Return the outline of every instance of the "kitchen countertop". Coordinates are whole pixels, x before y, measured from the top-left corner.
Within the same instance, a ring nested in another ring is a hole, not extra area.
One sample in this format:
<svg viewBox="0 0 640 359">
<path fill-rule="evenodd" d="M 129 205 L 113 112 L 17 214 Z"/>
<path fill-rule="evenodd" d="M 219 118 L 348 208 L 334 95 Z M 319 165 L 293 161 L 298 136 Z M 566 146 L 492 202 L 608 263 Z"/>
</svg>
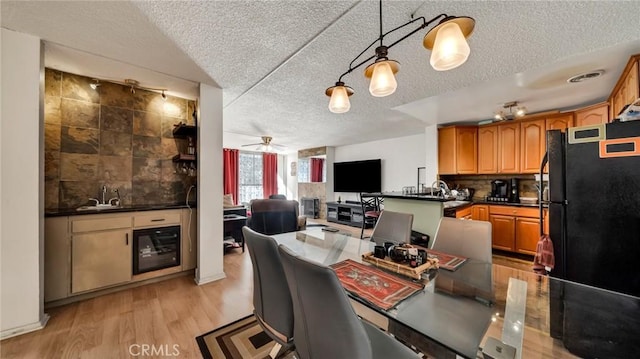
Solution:
<svg viewBox="0 0 640 359">
<path fill-rule="evenodd" d="M 190 202 L 188 207 L 185 203 L 175 204 L 159 204 L 149 205 L 123 206 L 114 208 L 95 210 L 78 210 L 74 208 L 59 208 L 45 209 L 45 217 L 72 216 L 81 215 L 128 212 L 149 211 L 156 210 L 179 209 L 191 207 L 192 208 L 196 208 L 196 203 L 192 203 Z"/>
<path fill-rule="evenodd" d="M 383 193 L 368 194 L 372 196 L 379 196 L 385 198 L 405 199 L 414 200 L 436 202 L 447 202 L 456 200 L 453 197 L 449 198 L 444 198 L 437 196 L 433 196 L 426 194 L 403 194 L 403 192 L 381 192 Z M 363 194 L 366 198 L 367 194 Z"/>
<path fill-rule="evenodd" d="M 477 204 L 487 205 L 508 206 L 516 207 L 539 208 L 538 204 L 511 203 L 509 202 L 494 202 L 482 200 L 474 200 L 472 201 L 456 201 L 448 202 L 444 204 L 445 209 L 453 209 L 458 210 L 463 209 L 469 206 Z M 543 207 L 548 207 L 548 204 L 543 204 Z"/>
</svg>

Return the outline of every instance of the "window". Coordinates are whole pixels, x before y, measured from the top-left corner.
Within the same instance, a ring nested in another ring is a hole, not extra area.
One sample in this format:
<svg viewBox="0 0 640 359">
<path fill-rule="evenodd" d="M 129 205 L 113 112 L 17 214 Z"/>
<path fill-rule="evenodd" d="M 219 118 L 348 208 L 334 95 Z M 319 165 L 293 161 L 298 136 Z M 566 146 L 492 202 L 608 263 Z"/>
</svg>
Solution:
<svg viewBox="0 0 640 359">
<path fill-rule="evenodd" d="M 263 184 L 262 153 L 258 152 L 245 152 L 241 151 L 239 154 L 239 182 L 238 186 L 239 192 L 239 203 L 249 203 L 252 199 L 263 198 Z"/>
<path fill-rule="evenodd" d="M 299 183 L 303 183 L 310 182 L 310 163 L 309 158 L 301 158 L 298 162 L 298 181 Z"/>
</svg>

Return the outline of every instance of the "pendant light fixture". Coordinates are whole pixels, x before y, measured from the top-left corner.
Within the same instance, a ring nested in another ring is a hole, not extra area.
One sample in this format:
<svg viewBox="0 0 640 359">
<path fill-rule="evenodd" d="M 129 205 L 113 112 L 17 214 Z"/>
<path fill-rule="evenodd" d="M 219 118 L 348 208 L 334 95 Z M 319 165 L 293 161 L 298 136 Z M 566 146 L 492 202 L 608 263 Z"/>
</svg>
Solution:
<svg viewBox="0 0 640 359">
<path fill-rule="evenodd" d="M 369 90 L 372 96 L 381 97 L 393 94 L 397 88 L 397 82 L 395 75 L 399 70 L 399 62 L 388 59 L 388 50 L 417 32 L 427 27 L 439 19 L 439 24 L 430 30 L 423 39 L 423 46 L 432 51 L 430 63 L 435 70 L 442 71 L 453 69 L 463 64 L 467 59 L 470 53 L 470 48 L 466 40 L 471 34 L 475 25 L 475 20 L 470 17 L 457 17 L 441 14 L 428 21 L 423 17 L 415 18 L 383 34 L 382 19 L 382 0 L 379 0 L 379 15 L 380 33 L 377 39 L 352 60 L 347 71 L 341 75 L 335 85 L 326 89 L 325 94 L 330 97 L 329 110 L 335 113 L 343 113 L 349 111 L 350 107 L 349 97 L 355 92 L 341 80 L 346 75 L 367 63 L 375 58 L 374 62 L 365 68 L 365 77 L 370 78 Z M 383 45 L 384 37 L 413 23 L 419 23 L 418 27 L 388 46 Z M 375 50 L 375 54 L 354 65 L 372 46 L 379 42 L 379 46 Z"/>
</svg>

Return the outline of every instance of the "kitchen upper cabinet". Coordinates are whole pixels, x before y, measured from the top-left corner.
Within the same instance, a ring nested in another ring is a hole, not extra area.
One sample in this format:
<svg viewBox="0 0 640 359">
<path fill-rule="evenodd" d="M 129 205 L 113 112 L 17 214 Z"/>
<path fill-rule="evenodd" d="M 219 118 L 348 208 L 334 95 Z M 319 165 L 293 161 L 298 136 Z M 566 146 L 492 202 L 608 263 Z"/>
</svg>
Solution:
<svg viewBox="0 0 640 359">
<path fill-rule="evenodd" d="M 487 205 L 481 205 L 475 204 L 477 205 L 473 205 L 471 219 L 476 220 L 485 221 L 489 221 L 489 206 Z"/>
<path fill-rule="evenodd" d="M 546 132 L 546 124 L 545 119 L 524 121 L 520 123 L 521 144 L 520 169 L 520 173 L 538 173 L 540 170 L 540 166 L 543 157 L 546 151 L 546 140 L 545 136 Z"/>
<path fill-rule="evenodd" d="M 575 111 L 575 123 L 576 127 L 601 124 L 605 124 L 609 122 L 609 105 L 605 102 L 582 109 Z"/>
<path fill-rule="evenodd" d="M 498 126 L 498 173 L 520 173 L 520 123 L 510 123 L 508 124 L 502 124 Z"/>
<path fill-rule="evenodd" d="M 566 133 L 566 128 L 573 127 L 574 119 L 574 112 L 564 113 L 547 117 L 545 121 L 546 130 L 560 130 Z"/>
<path fill-rule="evenodd" d="M 438 146 L 439 174 L 477 174 L 477 127 L 467 127 L 454 126 L 438 129 Z"/>
<path fill-rule="evenodd" d="M 478 174 L 493 174 L 498 173 L 498 126 L 493 125 L 491 126 L 483 126 L 478 128 Z"/>
<path fill-rule="evenodd" d="M 631 57 L 621 75 L 609 98 L 610 112 L 610 119 L 614 119 L 623 110 L 624 106 L 631 103 L 640 97 L 639 66 L 640 54 Z"/>
</svg>

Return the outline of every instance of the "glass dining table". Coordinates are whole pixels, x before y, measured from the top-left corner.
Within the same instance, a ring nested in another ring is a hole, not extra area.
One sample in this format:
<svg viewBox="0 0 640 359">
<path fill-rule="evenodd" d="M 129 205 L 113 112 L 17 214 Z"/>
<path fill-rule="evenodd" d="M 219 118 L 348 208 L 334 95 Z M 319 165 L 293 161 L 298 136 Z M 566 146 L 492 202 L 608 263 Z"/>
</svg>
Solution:
<svg viewBox="0 0 640 359">
<path fill-rule="evenodd" d="M 635 339 L 640 333 L 640 298 L 627 296 L 535 274 L 529 270 L 469 259 L 454 272 L 440 269 L 423 273 L 421 281 L 425 285 L 424 289 L 404 300 L 390 310 L 384 310 L 351 293 L 347 292 L 358 314 L 429 356 L 437 358 L 482 358 L 482 352 L 498 355 L 501 350 L 507 353 L 513 348 L 513 358 L 547 357 L 560 358 L 591 357 L 623 357 L 627 354 L 640 353 L 640 346 Z M 373 251 L 375 243 L 350 236 L 348 233 L 322 231 L 318 226 L 304 231 L 284 233 L 272 236 L 278 244 L 284 245 L 303 257 L 329 266 L 349 259 L 363 264 L 362 255 Z M 595 303 L 578 301 L 567 302 L 566 297 L 570 294 L 582 298 L 596 298 Z M 597 323 L 586 323 L 589 317 L 606 318 Z M 611 305 L 622 310 L 617 313 L 611 313 Z"/>
</svg>

